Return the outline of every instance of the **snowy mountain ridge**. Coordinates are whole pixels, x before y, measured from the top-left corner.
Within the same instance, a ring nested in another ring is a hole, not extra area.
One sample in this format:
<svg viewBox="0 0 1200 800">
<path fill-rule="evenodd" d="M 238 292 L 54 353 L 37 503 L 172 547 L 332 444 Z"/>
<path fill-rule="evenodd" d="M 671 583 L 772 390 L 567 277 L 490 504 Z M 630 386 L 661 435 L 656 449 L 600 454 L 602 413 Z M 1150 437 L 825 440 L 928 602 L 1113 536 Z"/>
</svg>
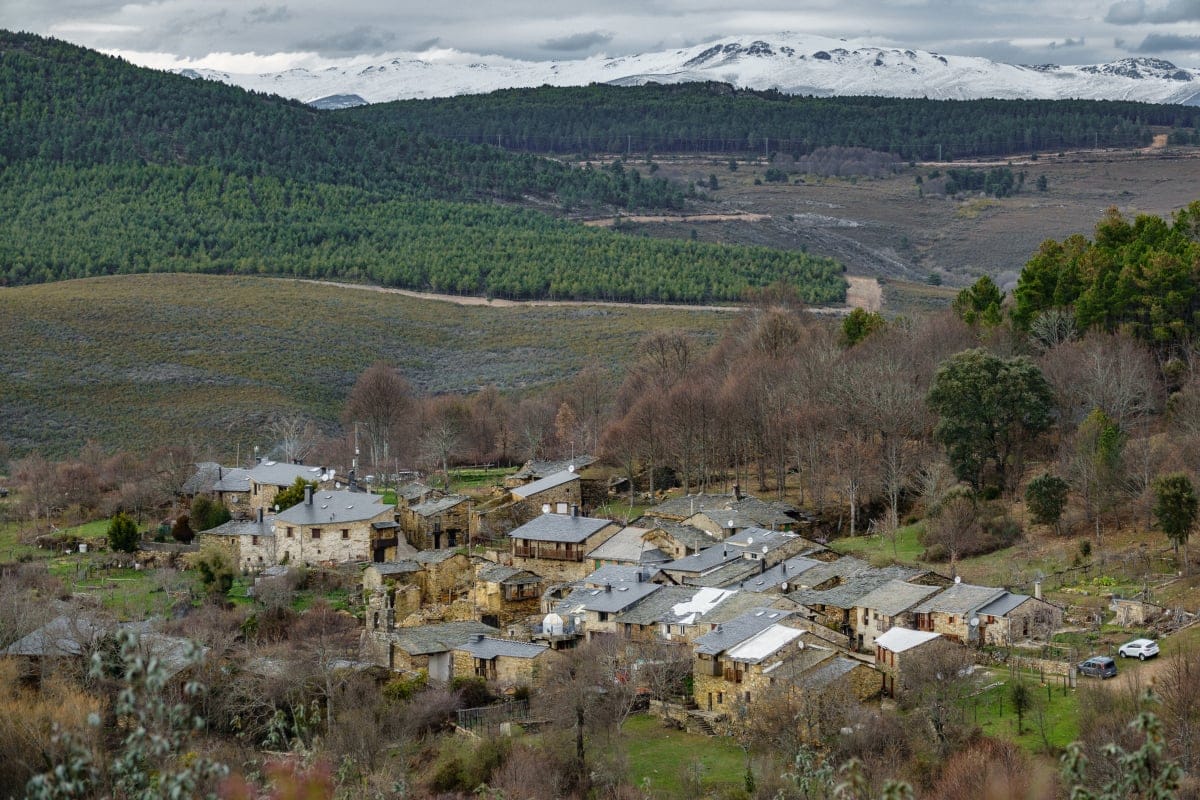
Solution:
<svg viewBox="0 0 1200 800">
<path fill-rule="evenodd" d="M 1185 69 L 1159 58 L 1127 58 L 1100 65 L 1014 65 L 976 57 L 942 55 L 922 50 L 889 48 L 818 36 L 784 33 L 771 36 L 730 37 L 694 47 L 616 57 L 597 56 L 563 61 L 528 61 L 443 50 L 398 54 L 380 60 L 318 70 L 297 68 L 278 73 L 238 74 L 206 69 L 176 70 L 190 77 L 217 80 L 252 90 L 277 94 L 327 108 L 404 99 L 441 97 L 543 85 L 570 86 L 604 83 L 619 85 L 718 81 L 749 89 L 773 89 L 790 94 L 826 96 L 864 95 L 942 99 L 1103 99 L 1200 105 L 1200 71 Z"/>
</svg>

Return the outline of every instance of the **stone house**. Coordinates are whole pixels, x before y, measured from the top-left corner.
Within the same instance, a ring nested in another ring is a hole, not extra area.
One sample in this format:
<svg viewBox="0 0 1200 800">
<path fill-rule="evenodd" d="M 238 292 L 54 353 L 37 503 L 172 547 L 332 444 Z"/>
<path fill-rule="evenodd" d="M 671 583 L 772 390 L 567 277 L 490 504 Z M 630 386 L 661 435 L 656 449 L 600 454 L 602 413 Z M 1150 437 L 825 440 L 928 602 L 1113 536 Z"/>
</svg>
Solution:
<svg viewBox="0 0 1200 800">
<path fill-rule="evenodd" d="M 647 641 L 660 640 L 671 642 L 690 642 L 700 634 L 700 626 L 696 624 L 701 617 L 736 593 L 729 590 L 667 585 L 630 608 L 614 616 L 615 627 L 627 638 L 636 641 Z"/>
<path fill-rule="evenodd" d="M 531 571 L 551 581 L 568 581 L 582 579 L 589 571 L 585 556 L 617 532 L 621 526 L 609 520 L 589 518 L 572 514 L 541 514 L 510 532 L 512 566 Z"/>
<path fill-rule="evenodd" d="M 644 516 L 634 521 L 631 525 L 649 531 L 646 535 L 647 544 L 660 550 L 672 559 L 678 559 L 704 550 L 719 542 L 720 538 L 714 536 L 703 530 L 666 519 Z"/>
<path fill-rule="evenodd" d="M 368 596 L 377 589 L 382 588 L 390 592 L 397 586 L 408 585 L 418 587 L 420 605 L 455 602 L 468 589 L 471 578 L 470 559 L 456 550 L 445 550 L 409 552 L 406 558 L 398 561 L 369 564 L 364 571 L 362 580 L 364 595 Z M 397 609 L 399 620 L 405 616 Z"/>
<path fill-rule="evenodd" d="M 216 462 L 201 462 L 196 465 L 197 471 L 185 481 L 177 494 L 183 503 L 188 504 L 197 496 L 206 495 L 224 504 L 235 518 L 251 516 L 249 471 L 241 468 L 223 466 Z"/>
<path fill-rule="evenodd" d="M 582 619 L 586 639 L 590 641 L 599 636 L 620 636 L 624 638 L 632 638 L 632 625 L 618 625 L 617 616 L 664 588 L 658 584 L 640 581 L 611 584 L 601 587 L 581 587 L 574 590 L 554 608 L 562 618 Z"/>
<path fill-rule="evenodd" d="M 438 549 L 465 544 L 468 532 L 470 503 L 469 498 L 459 495 L 449 495 L 444 497 L 432 498 L 405 508 L 398 509 L 402 533 L 409 544 L 419 550 Z"/>
<path fill-rule="evenodd" d="M 482 562 L 477 566 L 472 595 L 473 603 L 480 613 L 482 621 L 497 627 L 504 627 L 538 612 L 542 593 L 545 588 L 545 581 L 537 574 L 510 566 Z"/>
<path fill-rule="evenodd" d="M 986 641 L 986 626 L 979 614 L 979 610 L 1008 594 L 1005 589 L 957 582 L 913 607 L 914 620 L 917 631 L 938 633 L 954 641 L 971 644 L 981 644 Z"/>
<path fill-rule="evenodd" d="M 748 708 L 773 681 L 771 675 L 789 662 L 794 666 L 789 671 L 799 667 L 795 660 L 804 649 L 801 639 L 804 635 L 803 630 L 783 624 L 790 614 L 780 609 L 760 608 L 730 620 L 696 639 L 693 649 L 693 699 L 701 710 L 724 713 L 733 717 L 739 707 Z M 833 651 L 822 648 L 820 652 L 826 657 L 832 656 Z"/>
<path fill-rule="evenodd" d="M 544 644 L 518 641 L 476 634 L 453 650 L 453 677 L 480 677 L 504 690 L 522 686 L 529 687 L 537 685 L 555 651 Z"/>
<path fill-rule="evenodd" d="M 671 560 L 672 557 L 662 551 L 650 539 L 653 530 L 631 526 L 623 528 L 585 556 L 595 569 L 607 564 L 624 565 L 659 564 Z"/>
<path fill-rule="evenodd" d="M 411 673 L 424 670 L 432 681 L 448 682 L 453 676 L 453 651 L 477 635 L 492 635 L 498 632 L 495 628 L 476 621 L 458 621 L 404 628 L 372 615 L 368 619 L 362 642 L 362 658 L 374 664 L 386 667 L 394 672 Z"/>
<path fill-rule="evenodd" d="M 567 469 L 509 490 L 517 505 L 521 506 L 525 514 L 530 516 L 549 511 L 560 514 L 569 514 L 572 508 L 578 508 L 582 500 L 580 477 L 573 469 Z"/>
<path fill-rule="evenodd" d="M 237 568 L 243 571 L 258 571 L 277 565 L 276 541 L 274 532 L 275 526 L 275 518 L 265 518 L 260 507 L 252 519 L 232 519 L 221 525 L 198 534 L 202 542 L 214 541 L 220 544 L 229 554 Z"/>
<path fill-rule="evenodd" d="M 255 511 L 260 508 L 270 511 L 273 507 L 274 499 L 278 492 L 293 485 L 298 477 L 307 482 L 317 482 L 317 489 L 334 488 L 336 473 L 323 467 L 263 460 L 248 471 L 249 483 L 249 499 L 248 504 L 251 511 Z"/>
<path fill-rule="evenodd" d="M 988 604 L 979 608 L 977 612 L 981 637 L 984 644 L 1006 646 L 1018 641 L 1032 638 L 1046 641 L 1063 623 L 1063 609 L 1037 597 L 1006 592 L 1000 597 Z"/>
<path fill-rule="evenodd" d="M 397 545 L 394 530 L 394 507 L 380 503 L 380 496 L 348 491 L 321 491 L 315 493 L 309 488 L 302 502 L 277 514 L 274 523 L 277 561 L 281 563 L 302 564 L 385 561 L 390 551 L 394 558 Z"/>
<path fill-rule="evenodd" d="M 898 691 L 902 691 L 906 681 L 906 673 L 912 669 L 914 662 L 919 661 L 922 655 L 934 649 L 955 647 L 959 646 L 938 633 L 931 631 L 918 631 L 897 626 L 890 629 L 875 638 L 876 668 L 880 674 L 882 694 L 894 698 Z"/>
<path fill-rule="evenodd" d="M 400 485 L 395 491 L 398 511 L 420 504 L 435 498 L 441 493 L 437 490 L 419 481 L 415 481 Z"/>
<path fill-rule="evenodd" d="M 532 460 L 526 462 L 520 469 L 506 477 L 504 481 L 504 487 L 510 489 L 518 488 L 560 472 L 571 470 L 576 472 L 580 471 L 596 462 L 596 458 L 585 454 L 569 459 L 552 461 Z"/>
<path fill-rule="evenodd" d="M 891 579 L 857 599 L 852 612 L 853 633 L 856 647 L 860 651 L 871 652 L 875 650 L 875 639 L 893 627 L 915 628 L 913 607 L 938 591 L 939 587 L 908 583 L 900 580 Z"/>
</svg>

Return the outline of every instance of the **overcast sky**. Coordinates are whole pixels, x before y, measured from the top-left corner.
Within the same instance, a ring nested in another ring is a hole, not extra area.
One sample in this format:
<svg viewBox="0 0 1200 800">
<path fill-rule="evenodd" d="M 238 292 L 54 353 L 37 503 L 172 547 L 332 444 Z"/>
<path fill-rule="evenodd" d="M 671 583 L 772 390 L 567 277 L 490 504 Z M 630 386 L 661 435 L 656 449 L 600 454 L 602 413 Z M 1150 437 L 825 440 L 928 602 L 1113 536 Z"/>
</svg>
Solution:
<svg viewBox="0 0 1200 800">
<path fill-rule="evenodd" d="M 454 50 L 538 60 L 579 58 L 596 54 L 617 55 L 691 45 L 735 35 L 793 31 L 1021 63 L 1095 63 L 1133 55 L 1164 57 L 1181 66 L 1200 67 L 1200 0 L 887 0 L 722 0 L 554 0 L 451 0 L 439 3 L 426 0 L 152 0 L 0 0 L 0 26 L 48 35 L 120 55 L 147 66 L 205 66 L 237 72 L 277 71 L 295 66 L 314 67 L 405 51 Z"/>
</svg>

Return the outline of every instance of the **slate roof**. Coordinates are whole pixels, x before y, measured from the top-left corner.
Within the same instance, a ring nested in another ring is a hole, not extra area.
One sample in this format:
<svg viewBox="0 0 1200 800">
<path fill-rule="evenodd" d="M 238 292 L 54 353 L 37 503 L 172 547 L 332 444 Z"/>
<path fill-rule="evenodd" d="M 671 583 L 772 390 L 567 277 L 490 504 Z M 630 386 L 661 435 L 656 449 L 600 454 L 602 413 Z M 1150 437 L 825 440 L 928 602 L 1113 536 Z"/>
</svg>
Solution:
<svg viewBox="0 0 1200 800">
<path fill-rule="evenodd" d="M 804 631 L 778 624 L 774 624 L 727 650 L 725 654 L 728 659 L 746 663 L 758 663 L 768 658 L 785 646 L 804 635 Z"/>
<path fill-rule="evenodd" d="M 4 650 L 5 655 L 16 656 L 46 657 L 63 656 L 80 656 L 92 642 L 104 635 L 105 630 L 85 618 L 74 618 L 63 615 L 56 618 L 13 643 Z"/>
<path fill-rule="evenodd" d="M 738 590 L 727 596 L 717 605 L 697 618 L 696 623 L 706 625 L 722 624 L 743 614 L 757 609 L 769 607 L 780 600 L 779 596 L 766 595 L 758 592 Z"/>
<path fill-rule="evenodd" d="M 615 622 L 642 625 L 667 624 L 692 624 L 702 610 L 714 605 L 706 599 L 722 600 L 727 593 L 720 590 L 702 589 L 680 586 L 663 586 L 660 590 L 654 593 L 635 606 L 623 612 L 615 618 Z"/>
<path fill-rule="evenodd" d="M 798 682 L 801 687 L 809 689 L 822 689 L 864 664 L 856 660 L 839 655 L 828 660 L 801 676 Z"/>
<path fill-rule="evenodd" d="M 249 493 L 251 480 L 249 471 L 241 468 L 223 468 L 221 477 L 213 484 L 212 491 L 229 492 Z"/>
<path fill-rule="evenodd" d="M 528 480 L 536 480 L 566 470 L 573 465 L 578 473 L 578 471 L 596 462 L 596 458 L 589 455 L 581 455 L 571 459 L 552 461 L 529 460 L 521 469 L 509 476 L 509 479 Z"/>
<path fill-rule="evenodd" d="M 934 639 L 940 638 L 941 634 L 935 632 L 917 631 L 900 627 L 894 627 L 875 638 L 875 644 L 892 652 L 903 652 L 916 647 Z"/>
<path fill-rule="evenodd" d="M 180 488 L 181 493 L 192 495 L 210 491 L 218 479 L 218 474 L 222 466 L 216 462 L 200 462 L 195 465 L 198 470 L 186 480 Z"/>
<path fill-rule="evenodd" d="M 680 572 L 701 575 L 729 562 L 742 559 L 742 552 L 736 548 L 730 548 L 720 544 L 716 544 L 697 553 L 658 565 L 666 572 Z"/>
<path fill-rule="evenodd" d="M 264 461 L 251 468 L 249 475 L 254 482 L 259 484 L 286 487 L 295 483 L 296 478 L 302 478 L 306 481 L 324 481 L 332 479 L 332 472 L 323 471 L 321 467 L 301 464 L 297 465 L 285 462 Z"/>
<path fill-rule="evenodd" d="M 695 652 L 699 654 L 717 655 L 743 642 L 762 631 L 773 626 L 791 615 L 791 612 L 759 606 L 723 623 L 717 628 L 699 637 L 695 644 Z"/>
<path fill-rule="evenodd" d="M 759 527 L 749 527 L 726 539 L 725 543 L 732 547 L 737 547 L 746 552 L 752 552 L 761 555 L 763 546 L 767 548 L 768 553 L 786 545 L 794 543 L 802 538 L 797 534 L 785 531 L 774 531 Z"/>
<path fill-rule="evenodd" d="M 486 660 L 492 660 L 498 657 L 503 657 L 529 659 L 535 658 L 549 649 L 547 645 L 485 636 L 473 636 L 466 642 L 454 649 L 466 652 L 479 659 Z"/>
<path fill-rule="evenodd" d="M 433 488 L 420 482 L 412 482 L 401 485 L 396 491 L 397 498 L 401 498 L 410 503 L 434 491 Z"/>
<path fill-rule="evenodd" d="M 690 494 L 669 499 L 649 509 L 645 512 L 647 516 L 660 516 L 670 519 L 683 520 L 697 513 L 708 510 L 726 509 L 736 500 L 732 494 Z"/>
<path fill-rule="evenodd" d="M 464 496 L 454 495 L 449 495 L 444 497 L 428 501 L 415 505 L 411 506 L 409 510 L 420 516 L 429 517 L 455 507 L 469 499 Z"/>
<path fill-rule="evenodd" d="M 425 655 L 453 650 L 466 643 L 474 635 L 481 634 L 488 635 L 497 633 L 499 629 L 474 621 L 457 621 L 407 628 L 397 628 L 385 634 L 389 640 L 395 642 L 398 648 L 411 655 Z"/>
<path fill-rule="evenodd" d="M 741 558 L 737 558 L 724 563 L 716 568 L 695 576 L 682 576 L 681 581 L 687 585 L 699 587 L 716 587 L 720 588 L 736 586 L 746 579 L 760 574 L 763 562 Z"/>
<path fill-rule="evenodd" d="M 595 586 L 602 586 L 606 584 L 627 583 L 639 582 L 639 574 L 642 582 L 649 582 L 658 572 L 658 568 L 639 565 L 622 565 L 610 564 L 599 567 L 583 579 L 584 584 Z"/>
<path fill-rule="evenodd" d="M 796 556 L 772 567 L 763 572 L 758 572 L 739 581 L 737 588 L 757 592 L 765 592 L 773 590 L 785 584 L 795 580 L 808 570 L 813 568 L 821 562 L 801 556 Z"/>
<path fill-rule="evenodd" d="M 82 655 L 102 637 L 111 630 L 82 617 L 74 618 L 62 615 L 10 645 L 2 652 L 10 656 L 43 657 L 77 657 Z M 186 656 L 191 643 L 186 639 L 162 634 L 150 629 L 150 621 L 144 621 L 118 624 L 115 628 L 135 631 L 138 636 L 139 646 L 143 653 L 156 656 L 166 669 L 168 677 L 175 675 L 186 666 Z"/>
<path fill-rule="evenodd" d="M 965 614 L 972 612 L 998 599 L 1006 593 L 1005 589 L 980 586 L 963 583 L 955 583 L 911 609 L 917 613 L 932 613 Z"/>
<path fill-rule="evenodd" d="M 409 560 L 386 562 L 369 564 L 369 566 L 382 576 L 392 575 L 409 574 L 422 571 L 423 567 L 415 561 Z"/>
<path fill-rule="evenodd" d="M 274 518 L 266 518 L 263 522 L 259 523 L 256 519 L 246 520 L 230 520 L 216 527 L 198 532 L 203 535 L 234 536 L 273 536 L 272 529 Z"/>
<path fill-rule="evenodd" d="M 1005 592 L 1002 596 L 984 606 L 979 608 L 977 613 L 987 615 L 1001 617 L 1006 615 L 1028 600 L 1031 596 Z"/>
<path fill-rule="evenodd" d="M 528 498 L 534 495 L 566 484 L 579 479 L 578 473 L 568 470 L 564 470 L 527 484 L 509 489 L 513 495 L 522 498 Z"/>
<path fill-rule="evenodd" d="M 643 516 L 631 524 L 647 529 L 659 528 L 672 539 L 692 551 L 699 551 L 711 546 L 720 540 L 704 530 L 677 521 L 649 516 Z"/>
<path fill-rule="evenodd" d="M 346 491 L 336 491 L 318 490 L 313 493 L 311 504 L 302 502 L 277 514 L 276 520 L 300 526 L 318 526 L 369 520 L 381 514 L 393 512 L 393 507 L 379 502 L 380 497 L 376 495 Z"/>
<path fill-rule="evenodd" d="M 634 564 L 645 563 L 656 563 L 670 560 L 668 556 L 656 547 L 647 546 L 643 538 L 650 529 L 629 526 L 624 528 L 587 554 L 587 558 L 594 560 L 622 561 Z"/>
<path fill-rule="evenodd" d="M 612 524 L 610 520 L 568 515 L 548 513 L 535 518 L 529 522 L 509 532 L 508 537 L 527 540 L 574 543 L 580 543 L 605 527 Z"/>
<path fill-rule="evenodd" d="M 867 574 L 848 577 L 844 582 L 832 588 L 824 590 L 802 589 L 789 594 L 788 598 L 804 605 L 821 605 L 843 609 L 853 608 L 859 605 L 861 598 L 871 593 L 892 579 L 885 574 Z"/>
<path fill-rule="evenodd" d="M 858 599 L 857 605 L 864 608 L 871 609 L 890 617 L 901 614 L 939 590 L 940 587 L 911 584 L 900 580 L 892 579 Z"/>
<path fill-rule="evenodd" d="M 477 574 L 477 579 L 486 582 L 517 585 L 521 584 L 542 583 L 542 577 L 529 571 L 499 564 L 494 564 L 480 569 Z"/>
<path fill-rule="evenodd" d="M 604 613 L 617 613 L 625 610 L 657 591 L 662 590 L 662 585 L 651 583 L 622 583 L 612 585 L 610 589 L 600 588 L 577 588 L 559 604 L 569 613 L 580 607 L 586 611 Z"/>
<path fill-rule="evenodd" d="M 863 560 L 855 558 L 850 555 L 843 555 L 840 559 L 833 561 L 823 561 L 810 570 L 806 570 L 798 579 L 803 588 L 818 587 L 822 584 L 835 578 L 849 578 L 854 576 L 880 572 Z M 889 578 L 900 577 L 889 574 Z"/>
<path fill-rule="evenodd" d="M 422 564 L 440 564 L 460 554 L 458 550 L 453 548 L 444 548 L 436 550 L 425 550 L 417 551 L 409 557 L 415 561 Z"/>
</svg>

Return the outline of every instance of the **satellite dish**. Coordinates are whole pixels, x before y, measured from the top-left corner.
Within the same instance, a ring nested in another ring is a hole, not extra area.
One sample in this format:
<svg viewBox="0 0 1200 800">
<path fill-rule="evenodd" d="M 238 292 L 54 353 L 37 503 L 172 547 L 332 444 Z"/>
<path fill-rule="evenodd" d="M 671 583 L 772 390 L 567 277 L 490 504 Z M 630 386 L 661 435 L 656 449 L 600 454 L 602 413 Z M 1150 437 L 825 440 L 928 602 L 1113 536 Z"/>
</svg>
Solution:
<svg viewBox="0 0 1200 800">
<path fill-rule="evenodd" d="M 955 576 L 954 580 L 955 584 L 961 584 L 961 576 Z"/>
<path fill-rule="evenodd" d="M 971 627 L 977 627 L 980 623 L 980 619 L 976 616 L 970 617 L 969 623 Z"/>
<path fill-rule="evenodd" d="M 752 545 L 754 541 L 753 537 L 748 537 L 747 540 L 747 545 Z M 732 528 L 732 524 L 731 522 L 731 526 Z"/>
<path fill-rule="evenodd" d="M 782 592 L 786 593 L 788 590 L 788 585 L 786 581 L 781 584 L 781 588 Z"/>
<path fill-rule="evenodd" d="M 768 553 L 769 549 L 768 545 L 763 545 L 761 549 L 764 554 Z"/>
<path fill-rule="evenodd" d="M 567 471 L 574 474 L 575 468 L 574 464 L 572 464 L 568 466 Z"/>
</svg>

